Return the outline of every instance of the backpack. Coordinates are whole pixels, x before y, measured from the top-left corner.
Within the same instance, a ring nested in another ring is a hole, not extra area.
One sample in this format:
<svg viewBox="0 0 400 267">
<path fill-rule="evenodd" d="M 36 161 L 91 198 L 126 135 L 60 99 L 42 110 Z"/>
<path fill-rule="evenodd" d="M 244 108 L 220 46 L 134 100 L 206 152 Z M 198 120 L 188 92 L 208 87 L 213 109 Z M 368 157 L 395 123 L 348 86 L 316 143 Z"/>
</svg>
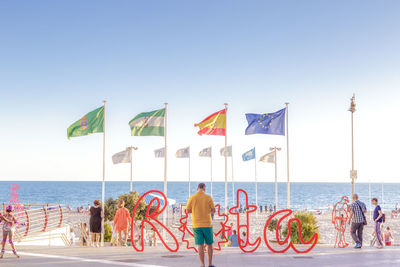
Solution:
<svg viewBox="0 0 400 267">
<path fill-rule="evenodd" d="M 386 217 L 384 213 L 382 213 L 382 222 L 385 223 L 386 219 Z"/>
</svg>

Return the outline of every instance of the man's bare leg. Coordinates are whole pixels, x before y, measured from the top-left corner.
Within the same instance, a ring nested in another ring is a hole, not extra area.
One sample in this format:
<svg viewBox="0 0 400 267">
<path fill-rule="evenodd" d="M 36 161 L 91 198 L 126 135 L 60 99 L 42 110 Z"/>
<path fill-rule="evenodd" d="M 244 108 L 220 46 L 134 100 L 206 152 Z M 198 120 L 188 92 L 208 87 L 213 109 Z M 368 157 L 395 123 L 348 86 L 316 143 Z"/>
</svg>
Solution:
<svg viewBox="0 0 400 267">
<path fill-rule="evenodd" d="M 208 253 L 208 258 L 209 266 L 210 266 L 214 265 L 212 264 L 213 252 L 213 245 L 211 244 L 209 245 L 207 245 Z"/>
<path fill-rule="evenodd" d="M 205 266 L 204 263 L 204 256 L 205 258 L 204 251 L 204 245 L 198 245 L 198 249 L 199 257 L 201 262 L 201 266 L 205 267 L 203 266 Z"/>
</svg>

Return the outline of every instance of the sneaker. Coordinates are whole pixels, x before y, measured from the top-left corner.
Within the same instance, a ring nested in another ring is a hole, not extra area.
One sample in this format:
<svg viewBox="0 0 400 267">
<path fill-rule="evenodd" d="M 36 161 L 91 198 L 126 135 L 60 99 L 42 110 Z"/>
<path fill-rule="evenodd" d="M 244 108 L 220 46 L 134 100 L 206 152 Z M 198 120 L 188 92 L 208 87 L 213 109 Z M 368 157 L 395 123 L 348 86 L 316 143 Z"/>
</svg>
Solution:
<svg viewBox="0 0 400 267">
<path fill-rule="evenodd" d="M 20 257 L 15 250 L 14 252 L 13 250 L 14 255 L 18 258 L 20 258 Z"/>
<path fill-rule="evenodd" d="M 2 259 L 4 254 L 4 252 L 3 250 L 0 254 L 0 259 Z"/>
<path fill-rule="evenodd" d="M 354 246 L 354 249 L 359 248 L 359 243 L 355 243 L 357 244 Z"/>
</svg>

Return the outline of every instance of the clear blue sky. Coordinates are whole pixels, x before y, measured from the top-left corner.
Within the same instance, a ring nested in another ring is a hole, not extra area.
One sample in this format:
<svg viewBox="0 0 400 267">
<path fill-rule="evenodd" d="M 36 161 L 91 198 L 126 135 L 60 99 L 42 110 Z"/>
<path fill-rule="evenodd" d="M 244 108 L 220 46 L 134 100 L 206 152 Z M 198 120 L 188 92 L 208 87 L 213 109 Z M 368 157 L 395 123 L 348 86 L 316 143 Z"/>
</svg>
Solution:
<svg viewBox="0 0 400 267">
<path fill-rule="evenodd" d="M 177 148 L 192 145 L 192 180 L 208 180 L 208 160 L 196 156 L 201 148 L 212 145 L 215 151 L 223 145 L 223 137 L 197 136 L 193 123 L 222 108 L 226 101 L 230 107 L 228 120 L 229 142 L 234 144 L 235 179 L 251 181 L 253 177 L 253 163 L 241 163 L 240 155 L 255 145 L 259 157 L 275 144 L 284 147 L 284 137 L 262 135 L 244 136 L 246 112 L 266 113 L 280 110 L 287 100 L 290 104 L 291 174 L 293 181 L 349 181 L 350 159 L 350 114 L 347 110 L 352 92 L 356 93 L 357 110 L 355 114 L 356 162 L 360 181 L 377 181 L 398 182 L 400 178 L 397 159 L 400 148 L 398 116 L 400 112 L 400 1 L 157 1 L 0 1 L 0 122 L 2 126 L 0 142 L 0 179 L 5 180 L 79 180 L 99 180 L 101 176 L 101 134 L 67 140 L 66 128 L 87 112 L 101 105 L 103 99 L 108 100 L 107 127 L 107 180 L 123 180 L 129 177 L 128 165 L 111 165 L 111 155 L 130 145 L 137 145 L 134 175 L 137 180 L 162 179 L 162 160 L 153 158 L 153 150 L 163 146 L 162 137 L 130 137 L 128 121 L 140 112 L 161 108 L 164 102 L 169 102 L 170 180 L 187 180 L 187 160 L 173 158 Z M 273 181 L 273 164 L 259 164 L 260 181 Z M 223 159 L 215 153 L 215 180 L 223 180 Z M 285 181 L 284 149 L 279 158 L 279 179 Z"/>
</svg>

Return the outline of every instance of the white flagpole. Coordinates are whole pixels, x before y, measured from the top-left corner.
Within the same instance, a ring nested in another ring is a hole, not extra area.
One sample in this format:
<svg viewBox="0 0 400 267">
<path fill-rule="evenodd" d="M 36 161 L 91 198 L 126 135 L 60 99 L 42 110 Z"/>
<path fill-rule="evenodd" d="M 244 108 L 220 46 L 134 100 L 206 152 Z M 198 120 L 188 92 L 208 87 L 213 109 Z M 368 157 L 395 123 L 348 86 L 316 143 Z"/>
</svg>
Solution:
<svg viewBox="0 0 400 267">
<path fill-rule="evenodd" d="M 164 186 L 163 191 L 166 197 L 167 197 L 167 107 L 168 103 L 164 103 L 165 105 L 164 127 Z M 167 219 L 167 213 L 164 217 L 163 215 L 163 223 L 166 227 Z M 163 237 L 165 240 L 165 236 L 166 234 L 164 229 L 163 233 Z M 167 203 L 166 203 L 167 205 L 169 204 Z M 167 211 L 168 213 L 168 208 Z"/>
<path fill-rule="evenodd" d="M 285 103 L 286 107 L 286 111 L 285 109 L 286 117 L 286 141 L 287 159 L 287 208 L 290 209 L 290 188 L 289 163 L 289 129 L 288 124 L 289 126 L 288 120 L 289 116 L 288 115 L 288 107 L 289 103 L 287 102 Z"/>
<path fill-rule="evenodd" d="M 210 175 L 211 187 L 210 185 L 211 189 L 210 187 L 211 191 L 211 198 L 213 195 L 213 177 L 212 173 L 213 169 L 212 164 L 212 147 L 210 147 Z"/>
<path fill-rule="evenodd" d="M 257 171 L 257 163 L 256 150 L 254 146 L 254 152 L 255 168 L 255 192 L 256 190 L 255 194 L 256 200 L 257 214 L 259 213 L 258 208 L 258 188 Z"/>
<path fill-rule="evenodd" d="M 384 212 L 384 206 L 385 205 L 384 198 L 384 181 L 382 181 L 382 212 Z"/>
<path fill-rule="evenodd" d="M 369 208 L 370 220 L 372 220 L 372 215 L 371 200 L 371 182 L 369 179 Z"/>
<path fill-rule="evenodd" d="M 231 163 L 232 179 L 232 208 L 235 204 L 234 205 L 235 198 L 235 193 L 234 176 L 234 168 L 233 151 L 233 145 L 231 145 Z"/>
<path fill-rule="evenodd" d="M 132 146 L 128 149 L 130 149 L 130 192 L 133 192 L 133 187 L 132 174 L 133 170 L 132 172 L 133 167 L 132 158 L 133 151 L 133 147 Z"/>
<path fill-rule="evenodd" d="M 104 214 L 105 204 L 105 161 L 105 145 L 106 127 L 106 100 L 104 100 L 103 103 L 104 103 L 103 120 L 103 165 L 102 184 L 102 202 L 101 200 L 102 206 L 102 211 Z M 104 233 L 102 230 L 101 239 L 101 246 L 104 246 Z M 103 215 L 102 221 L 103 229 L 104 227 L 104 217 Z"/>
<path fill-rule="evenodd" d="M 189 180 L 188 191 L 188 195 L 190 199 L 191 187 L 191 178 L 190 171 L 191 173 L 190 168 L 191 170 L 190 162 L 191 158 L 190 160 L 190 146 L 189 149 L 189 153 L 188 164 Z"/>
<path fill-rule="evenodd" d="M 225 126 L 225 154 L 224 152 L 225 160 L 225 214 L 229 213 L 228 212 L 227 191 L 228 190 L 227 185 L 227 150 L 227 115 L 228 104 L 226 102 L 225 105 L 225 114 L 226 119 Z"/>
<path fill-rule="evenodd" d="M 275 165 L 275 211 L 279 210 L 278 209 L 278 191 L 277 174 L 277 147 L 275 147 L 274 157 Z"/>
</svg>

